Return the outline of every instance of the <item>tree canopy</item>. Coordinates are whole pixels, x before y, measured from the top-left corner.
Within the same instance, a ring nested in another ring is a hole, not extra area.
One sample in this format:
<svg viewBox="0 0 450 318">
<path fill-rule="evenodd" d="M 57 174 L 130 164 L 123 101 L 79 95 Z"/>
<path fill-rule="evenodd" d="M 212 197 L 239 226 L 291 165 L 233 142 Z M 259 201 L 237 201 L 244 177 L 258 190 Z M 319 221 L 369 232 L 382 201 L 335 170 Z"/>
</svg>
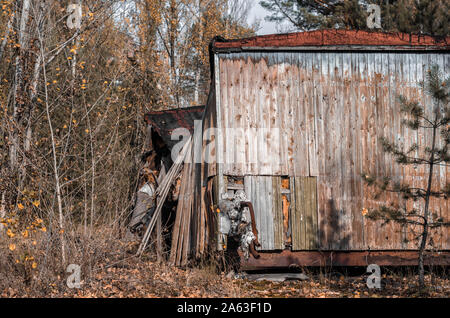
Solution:
<svg viewBox="0 0 450 318">
<path fill-rule="evenodd" d="M 427 34 L 435 36 L 447 36 L 448 32 L 450 1 L 446 0 L 263 0 L 259 3 L 271 13 L 266 20 L 280 22 L 288 22 L 293 28 L 301 30 L 310 30 L 332 28 L 362 30 L 367 30 L 367 9 L 370 4 L 380 5 L 381 11 L 381 26 L 383 31 L 422 34 Z"/>
</svg>

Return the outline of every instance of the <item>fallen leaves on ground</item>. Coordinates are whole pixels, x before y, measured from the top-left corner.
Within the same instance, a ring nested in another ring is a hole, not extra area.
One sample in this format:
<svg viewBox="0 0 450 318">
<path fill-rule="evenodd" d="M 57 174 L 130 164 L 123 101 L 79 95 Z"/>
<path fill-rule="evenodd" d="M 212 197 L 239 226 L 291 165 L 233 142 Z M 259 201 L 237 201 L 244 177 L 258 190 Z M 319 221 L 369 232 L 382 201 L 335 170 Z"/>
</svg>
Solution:
<svg viewBox="0 0 450 318">
<path fill-rule="evenodd" d="M 36 278 L 26 287 L 22 289 L 9 286 L 0 291 L 0 297 L 67 297 L 90 298 L 150 298 L 167 297 L 208 298 L 212 297 L 237 298 L 245 297 L 253 298 L 368 298 L 389 297 L 393 298 L 416 297 L 450 297 L 450 279 L 444 275 L 427 275 L 426 281 L 428 288 L 425 293 L 419 293 L 417 287 L 417 277 L 412 273 L 404 274 L 394 273 L 384 274 L 381 283 L 382 289 L 369 289 L 366 284 L 366 276 L 348 276 L 332 273 L 306 273 L 311 279 L 304 281 L 287 281 L 283 282 L 255 281 L 228 278 L 225 273 L 217 274 L 216 270 L 213 265 L 201 268 L 179 268 L 154 261 L 150 258 L 137 259 L 132 252 L 110 252 L 101 261 L 91 268 L 82 267 L 81 288 L 77 289 L 68 288 L 66 282 L 69 274 L 59 274 L 52 280 L 43 283 Z M 32 268 L 38 267 L 33 263 Z"/>
</svg>

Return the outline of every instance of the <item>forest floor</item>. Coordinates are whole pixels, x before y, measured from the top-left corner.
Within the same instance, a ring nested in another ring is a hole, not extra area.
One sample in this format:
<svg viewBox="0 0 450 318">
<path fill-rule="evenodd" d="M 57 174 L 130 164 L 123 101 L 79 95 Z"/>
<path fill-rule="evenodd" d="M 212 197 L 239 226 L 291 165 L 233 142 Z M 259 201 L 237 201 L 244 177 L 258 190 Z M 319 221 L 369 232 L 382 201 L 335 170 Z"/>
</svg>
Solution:
<svg viewBox="0 0 450 318">
<path fill-rule="evenodd" d="M 104 298 L 108 297 L 117 298 L 152 298 L 160 297 L 205 298 L 214 297 L 237 298 L 245 297 L 254 298 L 264 298 L 268 297 L 311 298 L 355 298 L 374 297 L 378 298 L 391 297 L 395 298 L 414 297 L 450 297 L 450 281 L 448 277 L 442 274 L 427 275 L 426 279 L 428 288 L 424 294 L 418 294 L 417 279 L 411 268 L 408 272 L 387 272 L 382 275 L 381 289 L 369 289 L 366 284 L 367 274 L 360 275 L 341 273 L 332 268 L 321 272 L 305 272 L 309 279 L 302 281 L 273 282 L 269 281 L 251 281 L 247 279 L 234 279 L 224 273 L 218 274 L 213 266 L 208 266 L 201 268 L 175 268 L 163 263 L 158 263 L 145 258 L 137 260 L 129 250 L 127 253 L 116 252 L 107 254 L 89 271 L 84 268 L 81 277 L 81 288 L 67 288 L 67 279 L 70 274 L 62 272 L 47 280 L 39 280 L 36 273 L 20 288 L 4 285 L 0 290 L 0 297 L 65 297 L 88 298 L 95 297 Z"/>
</svg>

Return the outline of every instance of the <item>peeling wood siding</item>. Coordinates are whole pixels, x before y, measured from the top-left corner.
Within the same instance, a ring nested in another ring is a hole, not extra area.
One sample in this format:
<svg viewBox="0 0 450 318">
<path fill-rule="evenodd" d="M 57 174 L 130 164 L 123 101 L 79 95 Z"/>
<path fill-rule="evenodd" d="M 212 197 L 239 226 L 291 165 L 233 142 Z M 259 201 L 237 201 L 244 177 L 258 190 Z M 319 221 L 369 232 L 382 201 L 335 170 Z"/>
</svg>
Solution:
<svg viewBox="0 0 450 318">
<path fill-rule="evenodd" d="M 220 75 L 218 102 L 221 115 L 218 119 L 224 154 L 223 174 L 235 176 L 264 176 L 317 177 L 318 244 L 320 249 L 331 250 L 353 250 L 412 249 L 415 244 L 405 243 L 406 233 L 400 226 L 391 224 L 381 228 L 379 223 L 366 220 L 361 215 L 362 208 L 369 208 L 391 200 L 403 205 L 403 200 L 394 194 L 386 194 L 375 200 L 371 189 L 364 185 L 360 176 L 362 172 L 375 173 L 380 176 L 391 175 L 394 179 L 424 185 L 426 173 L 422 167 L 405 167 L 394 164 L 392 158 L 382 151 L 378 138 L 383 135 L 408 147 L 417 141 L 421 146 L 429 143 L 431 136 L 422 131 L 414 132 L 400 125 L 402 119 L 396 99 L 399 94 L 430 104 L 430 99 L 418 84 L 425 79 L 427 68 L 436 63 L 448 75 L 450 61 L 448 52 L 324 52 L 281 52 L 246 52 L 217 55 Z M 447 230 L 442 229 L 434 238 L 435 248 L 450 249 L 450 240 Z M 450 218 L 448 201 L 432 199 L 431 206 L 438 214 Z M 434 179 L 435 185 L 444 186 L 449 177 L 449 168 L 440 167 Z M 271 247 L 275 240 L 263 228 L 261 235 L 266 235 L 265 247 Z M 242 129 L 246 132 L 235 136 L 226 128 Z M 261 196 L 261 192 L 253 192 L 253 197 Z M 252 191 L 263 185 L 253 184 Z M 277 159 L 267 163 L 268 158 Z M 281 151 L 275 151 L 278 145 Z M 264 131 L 260 128 L 273 129 Z"/>
</svg>

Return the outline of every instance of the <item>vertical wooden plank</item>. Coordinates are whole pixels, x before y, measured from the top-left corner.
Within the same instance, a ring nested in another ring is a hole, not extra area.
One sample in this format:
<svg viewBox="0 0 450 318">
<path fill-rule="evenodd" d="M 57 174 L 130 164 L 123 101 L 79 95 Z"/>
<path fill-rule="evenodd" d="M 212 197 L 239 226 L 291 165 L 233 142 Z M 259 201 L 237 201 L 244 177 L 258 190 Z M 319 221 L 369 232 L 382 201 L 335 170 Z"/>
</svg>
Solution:
<svg viewBox="0 0 450 318">
<path fill-rule="evenodd" d="M 340 146 L 341 130 L 341 119 L 340 121 L 341 112 L 338 108 L 338 101 L 340 92 L 337 88 L 338 82 L 338 75 L 336 71 L 337 55 L 340 53 L 328 53 L 328 81 L 329 91 L 328 114 L 327 116 L 328 124 L 331 129 L 326 139 L 327 147 L 328 171 L 326 180 L 331 191 L 330 206 L 329 215 L 331 228 L 329 229 L 331 232 L 331 248 L 334 250 L 339 250 L 341 246 L 342 236 L 342 216 L 341 175 L 341 150 Z"/>
<path fill-rule="evenodd" d="M 318 204 L 317 199 L 317 177 L 293 177 L 291 180 L 291 218 L 292 240 L 292 250 L 314 250 L 318 248 L 318 213 L 317 208 Z"/>
<path fill-rule="evenodd" d="M 244 58 L 242 54 L 237 54 L 236 59 L 236 63 L 235 70 L 237 74 L 235 78 L 236 84 L 235 83 L 236 92 L 234 112 L 233 115 L 234 115 L 233 119 L 235 140 L 234 147 L 235 151 L 233 175 L 240 176 L 244 174 L 244 165 L 246 158 L 246 148 L 245 135 L 242 129 L 245 127 L 245 123 L 247 104 L 244 100 L 245 83 L 244 78 L 244 70 L 246 67 Z"/>
<path fill-rule="evenodd" d="M 307 195 L 305 187 L 305 177 L 297 177 L 296 180 L 296 186 L 298 198 L 297 201 L 299 204 L 298 208 L 300 213 L 300 238 L 301 236 L 300 243 L 300 247 L 301 249 L 305 249 L 307 248 L 306 244 L 307 232 L 306 211 L 307 205 L 306 207 L 307 202 L 306 201 Z"/>
<path fill-rule="evenodd" d="M 280 250 L 284 249 L 284 242 L 283 219 L 282 203 L 281 188 L 281 177 L 272 177 L 273 193 L 273 197 L 272 202 L 274 217 L 274 249 Z"/>
<path fill-rule="evenodd" d="M 294 110 L 295 126 L 294 134 L 295 132 L 294 140 L 295 144 L 294 149 L 294 154 L 295 158 L 294 163 L 294 168 L 295 176 L 305 176 L 309 175 L 308 143 L 307 144 L 308 137 L 307 120 L 305 111 L 308 106 L 307 95 L 306 90 L 304 85 L 307 81 L 305 69 L 302 67 L 296 79 L 297 84 L 295 90 L 293 91 L 295 99 L 294 104 L 295 109 Z M 298 53 L 296 65 L 306 65 L 306 53 Z"/>
<path fill-rule="evenodd" d="M 360 72 L 362 89 L 360 98 L 361 100 L 362 116 L 363 120 L 362 124 L 363 144 L 363 171 L 368 174 L 372 174 L 376 173 L 371 164 L 371 159 L 373 155 L 371 151 L 372 147 L 371 136 L 373 133 L 371 130 L 371 123 L 373 122 L 371 102 L 371 98 L 370 85 L 372 85 L 369 73 L 373 68 L 369 59 L 370 53 L 362 53 L 360 63 Z M 375 235 L 373 230 L 377 226 L 377 222 L 371 221 L 367 221 L 365 231 L 366 236 L 367 248 L 372 249 L 376 249 L 376 243 L 374 239 Z M 373 203 L 372 201 L 373 189 L 365 185 L 364 188 L 364 208 L 371 208 Z"/>
<path fill-rule="evenodd" d="M 340 53 L 338 61 L 338 66 L 336 70 L 337 78 L 337 89 L 340 93 L 338 95 L 338 110 L 339 108 L 341 126 L 340 129 L 341 142 L 340 146 L 341 174 L 341 179 L 342 213 L 342 230 L 343 234 L 340 246 L 340 250 L 351 250 L 354 238 L 352 228 L 352 216 L 353 212 L 351 194 L 351 186 L 352 178 L 351 169 L 352 137 L 350 127 L 354 115 L 351 111 L 351 106 L 350 83 L 349 76 L 351 61 L 351 53 Z"/>
<path fill-rule="evenodd" d="M 318 213 L 319 235 L 319 248 L 324 249 L 328 249 L 328 202 L 330 198 L 328 195 L 328 188 L 325 180 L 326 170 L 326 156 L 325 139 L 328 133 L 328 130 L 326 126 L 324 105 L 325 101 L 323 93 L 325 83 L 324 76 L 321 71 L 323 68 L 323 55 L 319 54 L 312 54 L 312 60 L 311 71 L 313 84 L 312 89 L 314 93 L 313 97 L 315 105 L 316 123 L 317 130 L 316 134 L 317 156 L 319 172 L 318 183 Z"/>
<path fill-rule="evenodd" d="M 361 79 L 359 69 L 359 53 L 352 53 L 352 61 L 350 79 L 351 77 L 351 107 L 354 118 L 352 121 L 352 137 L 353 149 L 352 153 L 353 163 L 353 174 L 354 178 L 352 184 L 354 188 L 352 198 L 353 203 L 354 201 L 353 212 L 353 219 L 352 228 L 355 238 L 354 242 L 358 242 L 353 248 L 361 250 L 365 249 L 364 226 L 364 217 L 361 212 L 363 208 L 363 182 L 361 176 L 363 171 L 362 166 L 362 144 L 361 144 L 363 132 L 361 128 L 362 122 L 361 110 L 359 100 L 361 87 Z"/>
<path fill-rule="evenodd" d="M 266 179 L 266 204 L 267 210 L 265 211 L 266 213 L 267 230 L 268 238 L 268 249 L 270 250 L 274 250 L 274 243 L 275 229 L 274 225 L 275 217 L 275 210 L 273 204 L 274 200 L 273 191 L 273 184 L 272 186 L 273 177 L 269 176 L 263 178 Z"/>
<path fill-rule="evenodd" d="M 281 161 L 280 157 L 281 153 L 279 146 L 280 146 L 280 134 L 279 101 L 281 93 L 280 84 L 280 72 L 285 72 L 284 68 L 283 53 L 273 53 L 269 54 L 270 76 L 270 81 L 269 88 L 270 98 L 268 110 L 268 126 L 269 130 L 266 138 L 268 145 L 268 156 L 270 160 L 270 173 L 267 175 L 280 175 L 281 173 L 280 165 Z"/>
<path fill-rule="evenodd" d="M 300 221 L 299 214 L 300 216 L 299 207 L 300 203 L 297 202 L 298 198 L 297 193 L 298 192 L 297 187 L 296 177 L 290 177 L 291 203 L 291 220 L 290 218 L 292 233 L 292 250 L 298 250 L 301 248 L 300 233 Z"/>
<path fill-rule="evenodd" d="M 312 233 L 313 229 L 312 219 L 313 211 L 312 200 L 311 185 L 311 181 L 309 177 L 305 177 L 303 180 L 304 195 L 303 196 L 305 204 L 304 203 L 305 210 L 304 212 L 305 216 L 304 220 L 305 226 L 305 248 L 309 250 L 310 248 L 311 250 L 311 242 L 313 239 Z"/>
<path fill-rule="evenodd" d="M 220 86 L 219 99 L 221 99 L 220 103 L 217 107 L 218 115 L 218 128 L 220 129 L 218 138 L 222 137 L 218 144 L 217 152 L 219 161 L 219 171 L 221 170 L 222 175 L 228 172 L 228 168 L 227 164 L 228 160 L 228 154 L 227 156 L 229 146 L 227 132 L 227 127 L 229 120 L 229 111 L 232 106 L 230 97 L 233 92 L 231 82 L 231 75 L 230 68 L 232 68 L 232 61 L 226 58 L 221 58 L 220 77 Z"/>
<path fill-rule="evenodd" d="M 279 128 L 279 137 L 278 150 L 280 161 L 280 175 L 288 175 L 289 171 L 288 152 L 287 148 L 288 142 L 288 133 L 289 131 L 287 118 L 286 114 L 289 106 L 289 92 L 291 88 L 289 82 L 289 76 L 295 71 L 291 59 L 292 53 L 283 53 L 282 57 L 279 61 L 278 80 L 279 93 L 278 93 L 276 122 L 275 127 Z"/>
<path fill-rule="evenodd" d="M 256 161 L 256 157 L 255 138 L 252 132 L 255 124 L 254 116 L 255 112 L 254 106 L 255 102 L 255 62 L 253 53 L 246 54 L 246 65 L 244 74 L 245 88 L 245 103 L 244 107 L 246 110 L 245 124 L 244 126 L 245 130 L 246 158 L 246 163 L 244 167 L 243 175 L 248 174 L 254 174 L 255 165 Z"/>
<path fill-rule="evenodd" d="M 310 235 L 310 250 L 314 250 L 318 248 L 318 215 L 317 206 L 318 208 L 317 199 L 317 178 L 315 177 L 311 177 L 310 180 L 310 189 L 311 201 L 312 231 Z"/>
<path fill-rule="evenodd" d="M 292 65 L 295 65 L 290 75 L 289 103 L 287 108 L 288 116 L 287 118 L 289 127 L 288 138 L 287 150 L 289 166 L 289 176 L 296 176 L 299 172 L 297 168 L 297 160 L 298 162 L 297 153 L 298 143 L 296 139 L 298 127 L 298 124 L 296 116 L 298 108 L 297 105 L 299 96 L 298 92 L 298 88 L 299 74 L 301 71 L 301 66 L 299 60 L 299 53 L 292 53 Z"/>
<path fill-rule="evenodd" d="M 315 97 L 317 83 L 318 79 L 314 76 L 313 65 L 313 53 L 305 53 L 305 60 L 303 70 L 306 76 L 305 81 L 302 85 L 305 91 L 304 103 L 305 115 L 306 113 L 307 132 L 308 156 L 309 176 L 318 176 L 319 172 L 318 153 L 316 136 L 317 136 L 317 120 L 318 115 L 316 111 L 317 105 L 317 100 Z"/>
<path fill-rule="evenodd" d="M 440 245 L 442 249 L 450 249 L 450 227 L 445 227 L 440 230 L 441 240 L 440 239 L 441 244 Z M 441 199 L 441 215 L 445 220 L 450 221 L 450 201 L 445 199 L 443 203 Z M 444 74 L 450 74 L 450 54 L 442 54 L 442 62 L 441 69 Z M 441 187 L 450 180 L 450 167 L 441 167 L 440 170 L 441 179 L 442 179 Z"/>
<path fill-rule="evenodd" d="M 239 111 L 239 77 L 240 69 L 239 60 L 234 53 L 230 60 L 232 65 L 228 71 L 229 81 L 229 85 L 231 86 L 231 90 L 229 98 L 229 109 L 227 110 L 228 116 L 227 128 L 226 132 L 227 136 L 227 144 L 228 146 L 226 150 L 227 164 L 227 170 L 226 174 L 231 175 L 237 175 L 236 166 L 236 157 L 239 150 L 236 146 L 236 142 L 239 142 L 235 133 L 237 125 L 236 124 L 236 115 Z"/>
<path fill-rule="evenodd" d="M 270 175 L 270 167 L 267 156 L 268 150 L 265 136 L 266 134 L 265 128 L 268 128 L 268 109 L 270 101 L 270 91 L 268 91 L 269 87 L 270 80 L 270 76 L 266 58 L 262 56 L 260 61 L 261 73 L 260 75 L 262 80 L 260 85 L 259 96 L 259 102 L 258 117 L 259 121 L 258 130 L 258 138 L 259 168 L 258 175 Z"/>
<path fill-rule="evenodd" d="M 253 79 L 254 85 L 252 92 L 253 98 L 252 96 L 253 103 L 250 107 L 252 108 L 252 117 L 251 134 L 252 142 L 253 160 L 252 171 L 248 175 L 259 175 L 260 160 L 261 162 L 260 153 L 261 149 L 259 149 L 259 137 L 257 132 L 261 125 L 260 121 L 261 103 L 262 78 L 262 74 L 261 67 L 262 69 L 261 53 L 253 53 L 254 63 Z"/>
</svg>

